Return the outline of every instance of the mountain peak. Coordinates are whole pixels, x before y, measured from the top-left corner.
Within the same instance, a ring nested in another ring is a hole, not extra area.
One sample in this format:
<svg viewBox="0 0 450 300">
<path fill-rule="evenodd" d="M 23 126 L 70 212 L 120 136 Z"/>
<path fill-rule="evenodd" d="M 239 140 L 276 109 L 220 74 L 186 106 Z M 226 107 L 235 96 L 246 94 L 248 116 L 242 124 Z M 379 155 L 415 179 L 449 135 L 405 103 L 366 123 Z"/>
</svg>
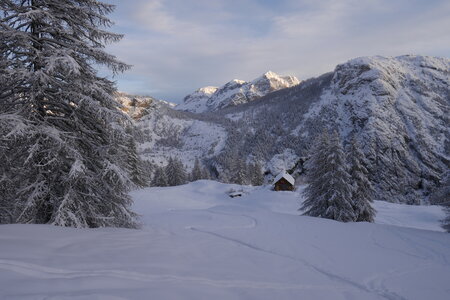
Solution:
<svg viewBox="0 0 450 300">
<path fill-rule="evenodd" d="M 262 75 L 264 76 L 262 77 L 271 78 L 275 78 L 273 77 L 277 78 L 281 76 L 279 75 L 278 74 L 274 72 L 269 70 L 270 71 L 268 71 Z"/>
<path fill-rule="evenodd" d="M 184 98 L 184 102 L 176 107 L 177 110 L 183 110 L 198 113 L 209 111 L 215 111 L 230 106 L 240 105 L 257 99 L 271 92 L 285 88 L 291 87 L 300 83 L 300 82 L 295 76 L 281 76 L 276 73 L 271 71 L 268 71 L 261 76 L 249 82 L 237 79 L 233 79 L 222 86 L 218 88 L 214 87 L 205 87 L 197 90 L 193 93 L 188 95 Z"/>
<path fill-rule="evenodd" d="M 200 88 L 195 92 L 200 93 L 207 95 L 212 95 L 216 90 L 217 92 L 218 87 L 211 86 L 208 86 Z"/>
</svg>

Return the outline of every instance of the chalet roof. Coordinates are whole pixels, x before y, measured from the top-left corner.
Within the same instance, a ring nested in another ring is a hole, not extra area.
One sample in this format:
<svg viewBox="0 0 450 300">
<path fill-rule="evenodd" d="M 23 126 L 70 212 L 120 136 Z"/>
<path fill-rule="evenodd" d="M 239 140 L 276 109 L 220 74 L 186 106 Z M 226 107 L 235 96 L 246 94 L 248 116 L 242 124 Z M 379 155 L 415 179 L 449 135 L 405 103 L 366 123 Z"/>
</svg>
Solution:
<svg viewBox="0 0 450 300">
<path fill-rule="evenodd" d="M 284 171 L 279 174 L 278 174 L 274 180 L 274 184 L 280 180 L 282 178 L 283 178 L 289 182 L 290 184 L 295 185 L 295 180 L 291 175 Z"/>
</svg>

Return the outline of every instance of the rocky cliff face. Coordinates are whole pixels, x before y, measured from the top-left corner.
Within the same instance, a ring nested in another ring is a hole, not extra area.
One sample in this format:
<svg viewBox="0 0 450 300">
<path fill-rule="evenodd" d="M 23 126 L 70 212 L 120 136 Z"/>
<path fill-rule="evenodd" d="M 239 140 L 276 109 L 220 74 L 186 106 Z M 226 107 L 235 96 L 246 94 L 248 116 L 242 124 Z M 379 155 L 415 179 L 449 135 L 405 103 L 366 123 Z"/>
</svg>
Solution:
<svg viewBox="0 0 450 300">
<path fill-rule="evenodd" d="M 202 88 L 185 97 L 183 103 L 177 106 L 176 109 L 197 113 L 201 113 L 211 111 L 216 111 L 230 106 L 234 106 L 250 102 L 268 94 L 268 93 L 285 88 L 291 87 L 296 85 L 300 82 L 295 76 L 282 76 L 270 71 L 264 74 L 260 77 L 250 82 L 235 79 L 218 88 L 214 87 L 208 87 Z"/>
<path fill-rule="evenodd" d="M 122 107 L 120 109 L 131 117 L 136 120 L 140 119 L 146 115 L 153 109 L 159 110 L 163 107 L 167 107 L 171 108 L 175 106 L 175 104 L 148 96 L 144 96 L 132 95 L 121 92 L 116 92 L 116 100 L 120 103 Z"/>
</svg>

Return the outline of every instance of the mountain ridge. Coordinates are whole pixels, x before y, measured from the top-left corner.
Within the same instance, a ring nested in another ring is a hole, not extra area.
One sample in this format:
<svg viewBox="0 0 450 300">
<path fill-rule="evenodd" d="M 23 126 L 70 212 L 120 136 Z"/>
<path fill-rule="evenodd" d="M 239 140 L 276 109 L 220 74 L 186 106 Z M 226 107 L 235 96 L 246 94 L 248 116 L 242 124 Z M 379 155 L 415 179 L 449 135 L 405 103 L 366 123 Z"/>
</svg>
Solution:
<svg viewBox="0 0 450 300">
<path fill-rule="evenodd" d="M 271 71 L 268 71 L 259 77 L 251 81 L 247 82 L 242 80 L 236 79 L 231 80 L 220 87 L 209 86 L 198 89 L 184 98 L 182 103 L 178 105 L 174 109 L 188 111 L 196 113 L 201 113 L 219 110 L 230 106 L 234 106 L 250 102 L 263 96 L 271 92 L 299 84 L 300 82 L 295 76 L 281 76 Z"/>
</svg>

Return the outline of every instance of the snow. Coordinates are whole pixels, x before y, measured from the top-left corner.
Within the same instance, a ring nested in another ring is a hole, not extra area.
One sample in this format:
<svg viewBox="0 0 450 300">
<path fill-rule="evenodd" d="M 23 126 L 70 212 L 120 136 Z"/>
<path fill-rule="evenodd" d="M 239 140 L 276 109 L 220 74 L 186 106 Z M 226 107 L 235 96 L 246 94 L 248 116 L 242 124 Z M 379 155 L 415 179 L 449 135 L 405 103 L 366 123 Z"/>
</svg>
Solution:
<svg viewBox="0 0 450 300">
<path fill-rule="evenodd" d="M 293 185 L 295 185 L 295 179 L 289 174 L 284 171 L 282 172 L 276 176 L 276 177 L 273 182 L 275 183 L 279 181 L 282 178 L 286 179 L 287 181 Z"/>
<path fill-rule="evenodd" d="M 450 234 L 440 232 L 439 221 L 444 215 L 439 208 L 431 206 L 409 206 L 375 201 L 375 207 L 378 212 L 376 223 L 344 223 L 298 215 L 299 192 L 271 192 L 268 187 L 237 186 L 202 180 L 186 185 L 167 188 L 149 188 L 133 192 L 134 208 L 142 216 L 143 228 L 139 230 L 105 228 L 95 229 L 77 229 L 38 225 L 0 225 L 0 299 L 248 299 L 448 299 L 448 280 L 450 273 Z M 230 198 L 227 193 L 232 189 L 244 191 L 242 197 Z"/>
</svg>

